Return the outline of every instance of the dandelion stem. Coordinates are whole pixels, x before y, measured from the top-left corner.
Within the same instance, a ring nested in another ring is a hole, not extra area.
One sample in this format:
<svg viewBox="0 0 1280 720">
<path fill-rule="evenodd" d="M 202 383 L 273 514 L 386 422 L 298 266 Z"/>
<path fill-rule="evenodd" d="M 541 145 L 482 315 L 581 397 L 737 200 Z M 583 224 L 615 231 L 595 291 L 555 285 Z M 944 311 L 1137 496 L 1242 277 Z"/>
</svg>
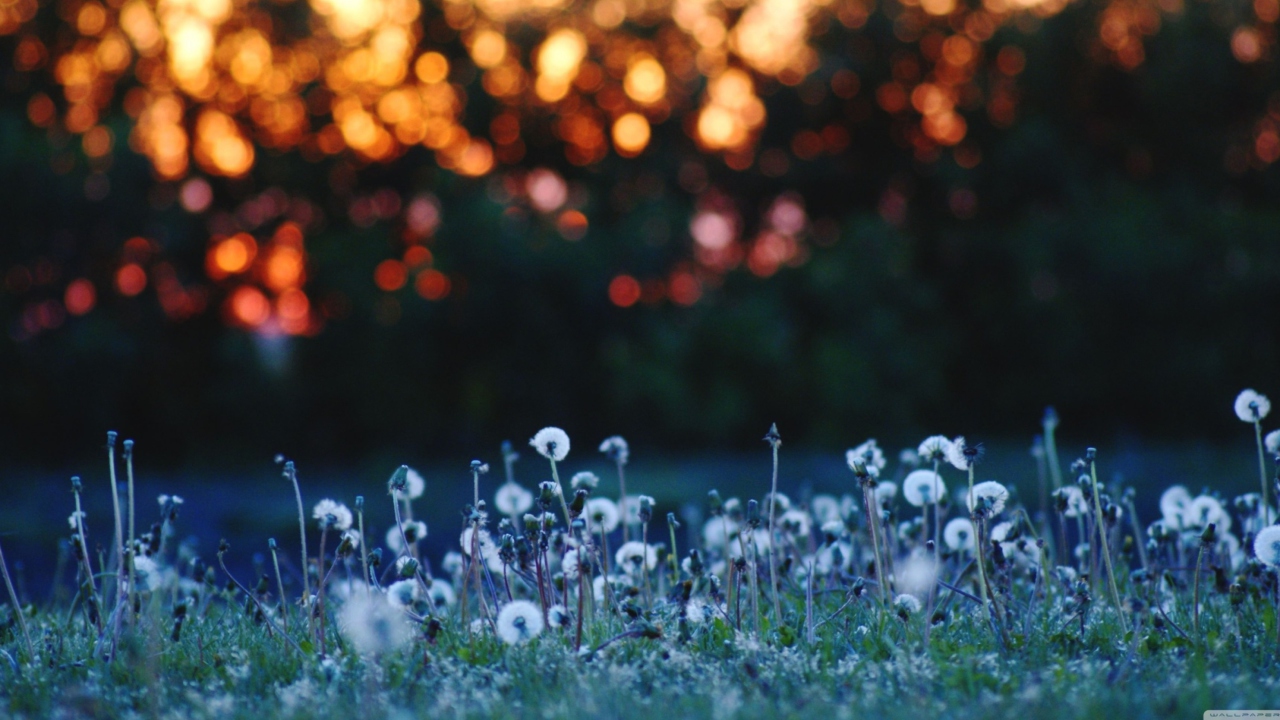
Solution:
<svg viewBox="0 0 1280 720">
<path fill-rule="evenodd" d="M 619 506 L 622 512 L 623 543 L 629 542 L 629 516 L 627 512 L 627 499 L 625 487 L 625 474 L 624 463 L 620 455 L 615 461 L 617 469 L 619 481 Z"/>
<path fill-rule="evenodd" d="M 1254 422 L 1262 497 L 1263 519 L 1262 523 L 1263 527 L 1270 526 L 1273 514 L 1269 503 L 1269 490 L 1266 475 L 1263 443 L 1260 419 L 1256 419 Z"/>
<path fill-rule="evenodd" d="M 869 484 L 864 479 L 863 484 L 863 491 L 868 520 L 868 528 L 872 538 L 877 584 L 882 605 L 887 605 L 887 579 L 884 574 L 883 564 L 881 558 L 877 517 L 878 513 L 875 509 L 874 493 Z"/>
<path fill-rule="evenodd" d="M 781 626 L 783 619 L 781 613 L 775 556 L 774 552 L 775 538 L 775 517 L 778 476 L 778 459 L 780 442 L 772 440 L 772 483 L 769 504 L 769 522 L 768 533 L 769 537 L 768 552 L 772 601 L 774 608 L 774 621 L 776 626 Z M 776 425 L 771 431 L 771 435 L 776 435 Z"/>
<path fill-rule="evenodd" d="M 977 538 L 975 543 L 976 555 L 976 561 L 979 571 L 979 586 L 982 603 L 994 617 L 996 612 L 993 601 L 988 590 L 988 582 L 985 570 L 985 545 L 983 541 L 982 524 L 982 515 L 978 512 L 976 500 L 973 493 L 974 479 L 974 467 L 971 463 L 968 468 L 969 492 L 967 498 L 970 505 L 971 518 L 976 528 Z M 1003 630 L 1002 624 L 999 629 Z"/>
<path fill-rule="evenodd" d="M 1193 619 L 1194 631 L 1196 638 L 1198 644 L 1203 642 L 1203 637 L 1200 624 L 1200 579 L 1202 563 L 1205 548 L 1205 544 L 1201 543 L 1198 553 L 1193 581 Z"/>
<path fill-rule="evenodd" d="M 562 486 L 558 476 L 557 463 L 553 457 L 550 461 L 554 481 L 557 488 L 557 492 L 562 508 L 566 524 L 566 528 L 571 528 L 572 526 L 566 500 L 565 499 Z"/>
<path fill-rule="evenodd" d="M 642 523 L 642 542 L 643 546 L 642 567 L 643 580 L 646 603 L 646 608 L 651 611 L 652 609 L 652 599 L 650 591 L 648 554 L 649 546 L 647 540 L 649 523 L 646 521 Z"/>
<path fill-rule="evenodd" d="M 363 502 L 357 502 L 357 513 L 358 527 L 360 535 L 360 544 L 363 572 L 363 584 L 365 588 L 366 597 L 371 594 L 370 583 L 370 576 L 368 558 L 368 546 L 366 540 L 363 518 Z"/>
<path fill-rule="evenodd" d="M 1056 445 L 1055 433 L 1056 429 L 1056 418 L 1051 420 L 1047 416 L 1044 425 L 1044 436 L 1046 456 L 1051 480 L 1055 491 L 1062 487 L 1062 471 Z"/>
<path fill-rule="evenodd" d="M 270 630 L 279 633 L 301 656 L 306 654 L 298 644 L 286 633 L 279 629 L 271 618 L 262 607 L 261 603 L 256 596 L 248 591 L 229 571 L 226 567 L 223 558 L 226 550 L 220 550 L 217 554 L 217 560 L 223 571 L 237 588 L 248 596 L 266 622 Z"/>
<path fill-rule="evenodd" d="M 77 535 L 86 576 L 84 581 L 88 584 L 89 592 L 89 601 L 92 605 L 94 611 L 92 615 L 99 634 L 103 631 L 101 616 L 102 607 L 97 594 L 95 577 L 92 568 L 89 551 L 87 545 L 86 532 L 83 521 L 83 513 L 81 508 L 80 487 L 79 477 L 72 479 L 76 510 Z"/>
<path fill-rule="evenodd" d="M 136 536 L 135 529 L 135 507 L 133 450 L 134 444 L 133 440 L 126 440 L 123 444 L 123 457 L 125 461 L 127 478 L 128 522 L 128 541 L 126 545 L 130 560 L 128 571 L 128 586 L 127 607 L 132 608 L 134 603 L 135 591 L 134 587 L 135 571 L 132 559 L 135 552 L 134 541 Z"/>
<path fill-rule="evenodd" d="M 288 615 L 284 592 L 282 577 L 279 564 L 277 544 L 273 538 L 269 538 L 269 547 L 271 551 L 278 590 L 280 600 L 278 604 L 278 608 L 281 614 L 284 629 L 287 633 L 288 627 Z"/>
<path fill-rule="evenodd" d="M 325 587 L 327 583 L 327 578 L 324 567 L 325 561 L 325 549 L 329 524 L 322 521 L 322 525 L 318 558 L 318 569 L 317 610 L 320 616 L 319 638 L 320 654 L 322 658 L 326 656 L 326 641 L 325 634 L 326 616 L 324 604 L 325 600 Z"/>
<path fill-rule="evenodd" d="M 13 607 L 14 614 L 22 631 L 28 655 L 28 661 L 34 664 L 36 656 L 25 618 L 25 614 L 13 586 L 2 549 L 0 549 L 0 568 L 2 572 L 8 594 Z"/>
<path fill-rule="evenodd" d="M 1097 520 L 1100 548 L 1103 558 L 1108 578 L 1109 588 L 1116 611 L 1120 618 L 1122 629 L 1128 633 L 1127 621 L 1124 616 L 1110 555 L 1110 550 L 1106 535 L 1105 523 L 1100 502 L 1096 469 L 1096 460 L 1090 457 L 1090 466 L 1092 493 Z"/>
<path fill-rule="evenodd" d="M 291 461 L 285 462 L 284 475 L 293 484 L 298 513 L 300 536 L 301 559 L 302 563 L 300 569 L 303 581 L 303 589 L 302 604 L 306 611 L 308 621 L 309 635 L 314 636 L 314 620 L 310 610 L 310 599 L 308 557 L 306 541 L 305 522 L 305 514 L 295 464 Z"/>
</svg>

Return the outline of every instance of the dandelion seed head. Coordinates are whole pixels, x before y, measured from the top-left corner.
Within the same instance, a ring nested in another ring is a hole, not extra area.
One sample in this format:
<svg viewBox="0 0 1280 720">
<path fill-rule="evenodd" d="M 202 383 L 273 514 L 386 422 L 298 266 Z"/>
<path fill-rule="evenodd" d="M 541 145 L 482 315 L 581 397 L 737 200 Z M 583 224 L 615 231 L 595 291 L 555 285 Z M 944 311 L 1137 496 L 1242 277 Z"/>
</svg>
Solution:
<svg viewBox="0 0 1280 720">
<path fill-rule="evenodd" d="M 930 462 L 940 462 L 948 460 L 952 445 L 952 441 L 947 437 L 940 435 L 935 435 L 927 438 L 918 446 L 917 453 L 921 461 Z"/>
<path fill-rule="evenodd" d="M 547 625 L 552 628 L 563 628 L 568 626 L 571 618 L 569 611 L 564 605 L 556 604 L 547 609 Z"/>
<path fill-rule="evenodd" d="M 1085 517 L 1090 512 L 1088 502 L 1078 484 L 1065 485 L 1054 493 L 1061 498 L 1063 516 L 1069 518 Z"/>
<path fill-rule="evenodd" d="M 907 502 L 913 506 L 920 507 L 933 504 L 946 497 L 946 486 L 939 475 L 931 469 L 920 469 L 909 473 L 903 481 L 902 492 Z"/>
<path fill-rule="evenodd" d="M 149 557 L 140 555 L 132 558 L 136 587 L 140 591 L 147 591 L 157 589 L 161 583 L 161 571 L 156 561 Z"/>
<path fill-rule="evenodd" d="M 943 533 L 943 540 L 952 551 L 973 550 L 976 543 L 973 523 L 967 518 L 954 518 L 945 525 Z"/>
<path fill-rule="evenodd" d="M 87 517 L 85 511 L 73 511 L 68 518 L 68 523 L 71 530 L 75 531 L 79 529 L 79 523 L 84 521 Z"/>
<path fill-rule="evenodd" d="M 818 523 L 823 524 L 832 520 L 839 520 L 841 517 L 841 510 L 839 500 L 830 494 L 819 494 L 813 496 L 810 501 L 810 510 L 815 519 Z"/>
<path fill-rule="evenodd" d="M 500 486 L 494 496 L 494 507 L 502 514 L 508 516 L 515 516 L 525 513 L 532 507 L 534 500 L 533 493 L 513 481 L 509 481 Z"/>
<path fill-rule="evenodd" d="M 527 641 L 539 635 L 546 627 L 540 610 L 534 603 L 524 600 L 514 600 L 503 606 L 498 615 L 497 622 L 497 632 L 502 641 L 509 645 L 516 645 Z"/>
<path fill-rule="evenodd" d="M 920 601 L 915 595 L 903 593 L 896 596 L 893 603 L 898 612 L 910 615 L 920 613 L 922 606 Z"/>
<path fill-rule="evenodd" d="M 618 526 L 620 522 L 620 512 L 616 503 L 606 497 L 590 498 L 585 504 L 585 512 L 591 523 L 593 530 L 601 530 L 607 534 L 613 532 Z"/>
<path fill-rule="evenodd" d="M 399 608 L 412 607 L 421 597 L 420 586 L 416 579 L 398 580 L 387 587 L 386 598 L 392 606 Z"/>
<path fill-rule="evenodd" d="M 974 485 L 967 498 L 968 509 L 972 512 L 980 508 L 987 512 L 989 517 L 996 517 L 1004 508 L 1009 496 L 1007 488 L 1001 483 L 994 481 L 985 481 Z"/>
<path fill-rule="evenodd" d="M 599 446 L 599 451 L 615 462 L 622 465 L 627 465 L 629 458 L 629 446 L 626 440 L 620 436 L 614 436 L 606 438 Z"/>
<path fill-rule="evenodd" d="M 1174 485 L 1165 490 L 1162 494 L 1160 500 L 1160 507 L 1163 520 L 1167 526 L 1176 530 L 1182 529 L 1184 525 L 1184 515 L 1192 501 L 1192 497 L 1183 485 Z"/>
<path fill-rule="evenodd" d="M 977 460 L 981 458 L 982 450 L 980 445 L 972 446 L 967 443 L 964 437 L 960 436 L 954 439 L 947 450 L 946 458 L 949 463 L 958 470 L 967 471 L 976 464 Z"/>
<path fill-rule="evenodd" d="M 380 594 L 369 594 L 355 593 L 344 605 L 338 615 L 338 625 L 341 633 L 361 655 L 376 655 L 395 651 L 410 643 L 413 635 L 413 629 L 402 611 L 391 604 L 386 597 Z"/>
<path fill-rule="evenodd" d="M 925 553 L 912 554 L 896 573 L 896 586 L 905 593 L 918 596 L 926 596 L 936 584 L 937 576 L 937 567 L 931 554 Z"/>
<path fill-rule="evenodd" d="M 430 583 L 428 589 L 428 595 L 431 602 L 432 606 L 438 610 L 449 608 L 456 604 L 456 594 L 451 584 L 447 581 L 439 578 L 435 578 Z"/>
<path fill-rule="evenodd" d="M 1254 540 L 1254 554 L 1261 561 L 1272 568 L 1280 568 L 1280 525 L 1273 525 L 1260 530 Z"/>
<path fill-rule="evenodd" d="M 394 494 L 397 499 L 416 499 L 422 496 L 425 490 L 425 481 L 421 474 L 412 468 L 408 468 L 404 479 L 405 481 L 403 490 L 394 490 Z"/>
<path fill-rule="evenodd" d="M 1266 434 L 1264 441 L 1265 448 L 1270 455 L 1280 455 L 1280 430 L 1275 430 Z"/>
<path fill-rule="evenodd" d="M 778 523 L 783 531 L 797 538 L 802 538 L 806 537 L 810 534 L 812 525 L 812 519 L 808 513 L 800 509 L 792 508 L 783 513 L 778 519 Z"/>
<path fill-rule="evenodd" d="M 570 482 L 571 488 L 575 491 L 579 489 L 585 489 L 593 491 L 598 487 L 599 481 L 598 476 L 589 471 L 581 471 L 573 475 Z"/>
<path fill-rule="evenodd" d="M 1216 498 L 1208 495 L 1200 495 L 1193 499 L 1184 512 L 1184 527 L 1206 528 L 1210 523 L 1215 524 L 1218 531 L 1228 531 L 1231 527 L 1231 517 Z"/>
<path fill-rule="evenodd" d="M 538 453 L 547 459 L 558 462 L 564 460 L 570 449 L 570 442 L 569 437 L 565 431 L 556 427 L 545 427 L 537 432 L 530 441 L 530 445 L 535 448 Z"/>
<path fill-rule="evenodd" d="M 878 477 L 881 471 L 886 466 L 886 461 L 883 451 L 879 448 L 875 439 L 869 439 L 860 445 L 846 451 L 846 461 L 851 470 L 856 472 L 859 464 L 865 467 L 866 472 L 873 477 Z"/>
<path fill-rule="evenodd" d="M 405 542 L 406 538 L 410 545 L 414 545 L 428 535 L 428 527 L 424 521 L 412 521 L 402 522 L 400 526 L 392 525 L 387 531 L 385 538 L 387 547 L 397 554 L 406 551 Z M 403 538 L 401 531 L 402 525 L 403 529 Z"/>
<path fill-rule="evenodd" d="M 1235 415 L 1242 421 L 1251 423 L 1260 421 L 1268 415 L 1271 407 L 1269 399 L 1265 396 L 1258 393 L 1252 389 L 1244 389 L 1236 398 L 1234 404 Z"/>
<path fill-rule="evenodd" d="M 641 571 L 642 565 L 652 571 L 657 566 L 657 552 L 655 547 L 638 541 L 629 541 L 620 546 L 614 555 L 617 566 L 632 574 L 638 575 Z"/>
<path fill-rule="evenodd" d="M 342 531 L 349 529 L 353 521 L 352 511 L 344 504 L 327 498 L 318 502 L 313 509 L 313 519 L 318 520 L 322 529 L 332 529 Z"/>
</svg>

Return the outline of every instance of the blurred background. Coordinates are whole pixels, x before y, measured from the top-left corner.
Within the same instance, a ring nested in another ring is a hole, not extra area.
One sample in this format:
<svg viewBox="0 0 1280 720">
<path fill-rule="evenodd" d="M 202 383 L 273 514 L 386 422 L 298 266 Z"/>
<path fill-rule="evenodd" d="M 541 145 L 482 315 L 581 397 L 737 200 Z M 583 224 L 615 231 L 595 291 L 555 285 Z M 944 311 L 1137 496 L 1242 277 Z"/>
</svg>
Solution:
<svg viewBox="0 0 1280 720">
<path fill-rule="evenodd" d="M 559 424 L 575 441 L 571 463 L 607 471 L 593 446 L 615 432 L 630 438 L 640 486 L 762 493 L 768 470 L 763 431 L 777 421 L 794 487 L 842 488 L 841 451 L 873 435 L 892 453 L 936 432 L 989 441 L 994 477 L 1035 483 L 1028 448 L 1046 404 L 1061 413 L 1064 463 L 1094 443 L 1133 479 L 1256 490 L 1252 431 L 1233 417 L 1230 402 L 1242 387 L 1280 393 L 1280 83 L 1276 0 L 396 0 L 0 0 L 0 324 L 0 449 L 12 526 L 66 514 L 68 474 L 104 482 L 103 431 L 136 438 L 148 490 L 194 494 L 227 511 L 206 521 L 225 532 L 269 498 L 276 527 L 287 528 L 289 498 L 271 458 L 284 452 L 321 488 L 373 496 L 400 461 L 422 467 L 448 518 L 466 495 L 468 459 L 499 463 L 498 443 Z M 546 470 L 526 457 L 522 480 L 536 483 Z"/>
</svg>

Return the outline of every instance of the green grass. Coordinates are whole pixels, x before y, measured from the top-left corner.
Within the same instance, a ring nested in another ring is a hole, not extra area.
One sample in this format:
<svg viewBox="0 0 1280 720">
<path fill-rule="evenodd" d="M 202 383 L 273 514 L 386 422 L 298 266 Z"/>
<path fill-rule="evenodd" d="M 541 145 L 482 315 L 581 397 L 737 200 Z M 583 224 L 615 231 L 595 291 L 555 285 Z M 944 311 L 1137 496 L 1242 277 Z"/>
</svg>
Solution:
<svg viewBox="0 0 1280 720">
<path fill-rule="evenodd" d="M 1009 642 L 1002 641 L 979 600 L 978 573 L 962 554 L 945 552 L 941 578 L 965 592 L 936 586 L 941 610 L 926 633 L 927 614 L 881 606 L 872 571 L 866 517 L 854 503 L 837 534 L 859 559 L 846 570 L 818 577 L 811 607 L 797 563 L 826 542 L 814 522 L 812 539 L 778 532 L 782 619 L 774 617 L 764 552 L 758 560 L 760 632 L 756 634 L 746 582 L 735 598 L 723 580 L 714 594 L 708 576 L 672 571 L 664 558 L 650 574 L 654 603 L 649 607 L 639 578 L 631 578 L 610 612 L 588 601 L 581 644 L 573 622 L 509 647 L 484 623 L 464 623 L 462 605 L 412 603 L 412 641 L 380 655 L 361 656 L 340 621 L 345 595 L 362 593 L 359 552 L 341 560 L 327 591 L 324 656 L 295 595 L 280 600 L 268 555 L 266 581 L 240 576 L 272 618 L 267 622 L 210 556 L 201 567 L 189 546 L 163 548 L 154 555 L 164 576 L 120 617 L 119 640 L 113 646 L 114 562 L 96 574 L 94 586 L 105 608 L 100 631 L 81 596 L 21 608 L 35 650 L 32 658 L 12 603 L 0 605 L 0 717 L 296 718 L 638 718 L 1018 718 L 1199 718 L 1208 709 L 1280 709 L 1280 646 L 1277 631 L 1275 570 L 1252 557 L 1244 517 L 1235 520 L 1245 554 L 1232 559 L 1222 545 L 1206 554 L 1200 585 L 1200 634 L 1195 633 L 1193 572 L 1198 530 L 1153 551 L 1148 574 L 1130 575 L 1140 562 L 1123 540 L 1134 532 L 1125 522 L 1110 529 L 1124 616 L 1117 611 L 1101 568 L 1090 584 L 1061 581 L 1050 556 L 1059 521 L 1020 527 L 1024 549 L 1038 530 L 1047 543 L 1042 563 L 1005 563 L 988 553 L 985 568 L 1002 609 Z M 500 570 L 482 605 L 474 590 L 463 599 L 469 619 L 484 618 L 495 597 L 507 601 Z M 731 600 L 699 622 L 684 619 L 684 582 L 693 598 Z M 437 573 L 462 595 L 463 572 L 430 557 Z M 900 571 L 917 540 L 894 537 Z M 538 601 L 535 586 L 515 579 L 513 594 Z M 109 544 L 112 530 L 100 518 L 89 535 Z M 920 514 L 898 498 L 894 524 Z M 231 547 L 225 556 L 233 568 L 253 551 Z M 720 553 L 715 546 L 699 548 L 709 573 Z M 964 492 L 961 478 L 948 470 L 952 498 Z M 997 519 L 1025 518 L 1015 501 Z M 308 517 L 312 561 L 320 538 Z M 299 548 L 284 541 L 281 556 L 296 559 Z M 391 504 L 388 496 L 371 491 L 371 504 Z M 177 634 L 175 607 L 188 608 Z M 653 531 L 650 542 L 666 541 L 668 533 Z M 76 593 L 64 576 L 64 599 Z M 811 615 L 816 629 L 808 639 L 806 617 Z M 558 571 L 554 550 L 546 574 Z M 616 552 L 621 531 L 609 541 Z M 331 532 L 326 550 L 338 546 Z"/>
</svg>

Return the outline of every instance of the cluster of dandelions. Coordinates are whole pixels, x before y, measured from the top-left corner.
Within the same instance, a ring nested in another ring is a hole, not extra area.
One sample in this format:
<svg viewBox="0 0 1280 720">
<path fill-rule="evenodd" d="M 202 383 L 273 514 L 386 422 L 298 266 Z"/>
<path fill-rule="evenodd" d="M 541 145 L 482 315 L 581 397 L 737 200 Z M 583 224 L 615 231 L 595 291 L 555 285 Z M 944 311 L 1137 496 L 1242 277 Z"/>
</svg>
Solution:
<svg viewBox="0 0 1280 720">
<path fill-rule="evenodd" d="M 780 468 L 781 437 L 775 426 L 766 435 L 773 461 L 772 481 L 753 498 L 709 492 L 696 534 L 676 533 L 681 523 L 651 496 L 626 492 L 629 444 L 616 435 L 597 446 L 609 470 L 563 467 L 570 462 L 571 439 L 562 428 L 544 427 L 528 443 L 541 459 L 540 482 L 525 484 L 515 478 L 519 454 L 509 442 L 502 445 L 503 482 L 492 487 L 484 480 L 490 465 L 476 459 L 468 467 L 473 500 L 462 508 L 457 547 L 434 564 L 420 548 L 429 526 L 414 515 L 427 483 L 415 470 L 401 465 L 386 484 L 394 521 L 383 531 L 368 526 L 362 495 L 352 504 L 323 498 L 305 515 L 297 466 L 279 459 L 296 498 L 301 544 L 295 557 L 270 540 L 271 572 L 251 589 L 227 574 L 257 622 L 299 652 L 344 648 L 375 658 L 448 633 L 518 645 L 551 635 L 587 654 L 628 638 L 688 637 L 720 628 L 771 641 L 787 633 L 809 639 L 855 603 L 919 629 L 925 641 L 956 618 L 979 617 L 999 647 L 1028 643 L 1036 613 L 1055 613 L 1084 630 L 1090 618 L 1109 613 L 1123 626 L 1165 632 L 1169 626 L 1198 643 L 1204 612 L 1216 618 L 1245 603 L 1270 604 L 1279 596 L 1280 532 L 1272 499 L 1280 457 L 1280 430 L 1263 434 L 1269 399 L 1249 389 L 1235 401 L 1236 416 L 1255 427 L 1261 491 L 1232 498 L 1175 484 L 1159 496 L 1160 517 L 1140 521 L 1133 489 L 1099 481 L 1099 452 L 1088 447 L 1071 463 L 1060 462 L 1055 434 L 1060 419 L 1049 409 L 1033 448 L 1038 483 L 1028 503 L 1012 486 L 980 476 L 984 448 L 963 438 L 935 435 L 891 457 L 872 438 L 846 451 L 845 493 L 788 495 L 791 484 Z M 160 519 L 136 534 L 132 492 L 117 506 L 113 552 L 96 560 L 87 551 L 87 517 L 79 508 L 80 480 L 73 479 L 77 507 L 68 520 L 82 600 L 76 617 L 98 635 L 95 651 L 112 658 L 119 636 L 137 622 L 142 598 L 169 598 L 176 640 L 187 614 L 206 612 L 216 571 L 190 547 L 171 543 L 181 497 L 160 496 Z M 114 491 L 116 462 L 113 435 L 108 449 Z M 285 581 L 287 575 L 303 587 L 300 598 Z M 132 480 L 132 443 L 123 457 Z M 679 547 L 677 537 L 697 537 L 691 546 Z"/>
</svg>

